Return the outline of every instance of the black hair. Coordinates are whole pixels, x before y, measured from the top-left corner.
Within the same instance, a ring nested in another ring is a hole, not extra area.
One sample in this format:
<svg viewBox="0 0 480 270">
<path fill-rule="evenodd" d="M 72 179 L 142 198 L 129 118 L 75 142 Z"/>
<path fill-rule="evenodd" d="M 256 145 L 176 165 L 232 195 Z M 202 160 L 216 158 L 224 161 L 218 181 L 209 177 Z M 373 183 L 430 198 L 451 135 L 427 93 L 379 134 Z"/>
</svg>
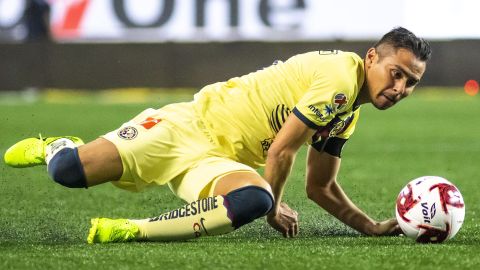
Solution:
<svg viewBox="0 0 480 270">
<path fill-rule="evenodd" d="M 410 31 L 402 27 L 398 27 L 393 29 L 389 32 L 384 35 L 373 47 L 378 50 L 381 45 L 388 45 L 392 47 L 396 50 L 402 48 L 410 50 L 418 59 L 425 62 L 429 60 L 432 52 L 429 43 L 425 40 L 416 36 Z"/>
</svg>

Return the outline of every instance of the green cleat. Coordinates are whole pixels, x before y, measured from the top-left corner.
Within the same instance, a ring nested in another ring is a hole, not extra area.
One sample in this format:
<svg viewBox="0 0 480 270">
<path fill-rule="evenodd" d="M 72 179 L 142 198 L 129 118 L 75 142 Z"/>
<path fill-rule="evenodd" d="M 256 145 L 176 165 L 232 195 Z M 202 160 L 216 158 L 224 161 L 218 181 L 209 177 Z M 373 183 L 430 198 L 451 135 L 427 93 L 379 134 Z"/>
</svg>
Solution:
<svg viewBox="0 0 480 270">
<path fill-rule="evenodd" d="M 46 150 L 47 146 L 58 140 L 63 138 L 67 139 L 71 141 L 77 146 L 83 145 L 84 143 L 80 138 L 71 136 L 56 137 L 52 137 L 42 138 L 40 134 L 39 138 L 28 138 L 20 141 L 15 144 L 9 148 L 6 152 L 4 156 L 4 160 L 6 164 L 12 167 L 20 168 L 29 167 L 40 165 L 46 165 L 45 156 L 46 158 Z"/>
<path fill-rule="evenodd" d="M 98 243 L 128 242 L 133 241 L 138 233 L 139 229 L 137 225 L 127 219 L 117 219 L 99 218 L 91 219 L 91 227 L 88 234 L 87 241 L 89 244 Z"/>
</svg>

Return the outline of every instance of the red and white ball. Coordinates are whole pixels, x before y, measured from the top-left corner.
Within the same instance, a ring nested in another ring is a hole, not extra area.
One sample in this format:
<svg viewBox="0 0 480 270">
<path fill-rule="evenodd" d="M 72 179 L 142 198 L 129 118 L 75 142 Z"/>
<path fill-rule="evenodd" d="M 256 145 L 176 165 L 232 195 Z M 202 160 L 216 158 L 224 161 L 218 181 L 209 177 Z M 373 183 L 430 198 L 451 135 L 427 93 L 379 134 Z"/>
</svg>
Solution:
<svg viewBox="0 0 480 270">
<path fill-rule="evenodd" d="M 398 196 L 396 203 L 396 218 L 401 228 L 405 235 L 421 243 L 440 243 L 454 237 L 461 227 L 463 223 L 465 214 L 465 206 L 462 195 L 456 187 L 446 179 L 436 176 L 423 176 L 415 179 L 411 181 L 403 188 Z"/>
</svg>

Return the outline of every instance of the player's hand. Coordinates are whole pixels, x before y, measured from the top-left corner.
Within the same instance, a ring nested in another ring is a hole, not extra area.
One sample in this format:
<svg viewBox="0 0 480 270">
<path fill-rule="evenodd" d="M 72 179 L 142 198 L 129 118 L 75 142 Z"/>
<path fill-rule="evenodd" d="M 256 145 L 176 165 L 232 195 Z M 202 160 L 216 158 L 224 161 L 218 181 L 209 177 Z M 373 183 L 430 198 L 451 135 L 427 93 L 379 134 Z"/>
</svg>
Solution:
<svg viewBox="0 0 480 270">
<path fill-rule="evenodd" d="M 377 223 L 373 226 L 372 233 L 373 236 L 397 236 L 401 234 L 402 234 L 401 228 L 400 228 L 396 219 L 392 218 L 381 222 L 375 222 Z"/>
<path fill-rule="evenodd" d="M 286 203 L 282 202 L 276 214 L 269 214 L 267 217 L 267 221 L 273 228 L 282 233 L 284 237 L 288 238 L 297 236 L 299 231 L 298 226 L 298 213 L 290 208 Z"/>
</svg>

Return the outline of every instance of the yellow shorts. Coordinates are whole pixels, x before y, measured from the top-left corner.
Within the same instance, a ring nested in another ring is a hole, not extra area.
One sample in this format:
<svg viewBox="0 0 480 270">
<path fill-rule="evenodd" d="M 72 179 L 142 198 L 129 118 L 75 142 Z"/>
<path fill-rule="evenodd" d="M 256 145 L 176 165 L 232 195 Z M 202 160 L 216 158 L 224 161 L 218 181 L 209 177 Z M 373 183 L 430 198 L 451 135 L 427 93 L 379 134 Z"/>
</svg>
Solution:
<svg viewBox="0 0 480 270">
<path fill-rule="evenodd" d="M 150 185 L 162 185 L 167 184 L 176 195 L 187 202 L 212 195 L 216 181 L 222 176 L 238 171 L 249 171 L 256 173 L 255 169 L 236 161 L 229 151 L 216 144 L 211 139 L 211 135 L 205 128 L 202 121 L 196 117 L 191 103 L 179 103 L 170 105 L 157 110 L 149 108 L 131 120 L 125 123 L 118 129 L 108 133 L 102 137 L 114 143 L 118 150 L 122 160 L 123 172 L 121 179 L 112 183 L 118 187 L 132 191 L 139 191 Z"/>
</svg>

